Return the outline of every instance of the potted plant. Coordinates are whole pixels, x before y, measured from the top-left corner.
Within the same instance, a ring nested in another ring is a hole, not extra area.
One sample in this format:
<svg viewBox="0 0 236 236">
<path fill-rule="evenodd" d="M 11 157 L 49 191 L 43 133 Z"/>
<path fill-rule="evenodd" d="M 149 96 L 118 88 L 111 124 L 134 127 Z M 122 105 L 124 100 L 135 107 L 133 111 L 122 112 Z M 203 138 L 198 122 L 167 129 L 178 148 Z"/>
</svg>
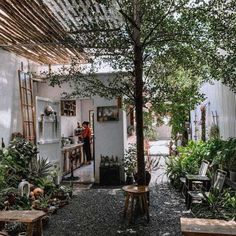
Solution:
<svg viewBox="0 0 236 236">
<path fill-rule="evenodd" d="M 50 201 L 51 197 L 49 196 L 42 196 L 40 197 L 33 202 L 32 207 L 37 210 L 41 210 L 45 212 L 48 212 L 50 205 Z"/>
<path fill-rule="evenodd" d="M 126 173 L 126 184 L 133 184 L 133 175 L 137 167 L 136 147 L 136 146 L 137 145 L 133 144 L 128 147 L 128 148 L 125 152 L 124 156 L 123 161 L 124 172 Z"/>
<path fill-rule="evenodd" d="M 133 180 L 134 178 L 136 183 L 138 182 L 138 178 L 136 170 L 137 170 L 137 157 L 136 146 L 135 144 L 131 144 L 127 150 L 126 150 L 123 161 L 124 170 L 126 174 L 126 184 L 133 184 L 134 180 Z M 146 177 L 146 185 L 149 185 L 151 178 L 151 172 L 154 168 L 155 169 L 159 162 L 158 160 L 158 163 L 151 161 L 148 159 L 147 158 L 145 165 L 146 165 L 146 169 L 145 173 Z"/>
<path fill-rule="evenodd" d="M 71 198 L 73 194 L 73 190 L 72 187 L 63 185 L 61 185 L 58 189 L 57 188 L 53 194 L 52 193 L 52 198 L 56 198 L 60 200 L 67 200 Z"/>
</svg>

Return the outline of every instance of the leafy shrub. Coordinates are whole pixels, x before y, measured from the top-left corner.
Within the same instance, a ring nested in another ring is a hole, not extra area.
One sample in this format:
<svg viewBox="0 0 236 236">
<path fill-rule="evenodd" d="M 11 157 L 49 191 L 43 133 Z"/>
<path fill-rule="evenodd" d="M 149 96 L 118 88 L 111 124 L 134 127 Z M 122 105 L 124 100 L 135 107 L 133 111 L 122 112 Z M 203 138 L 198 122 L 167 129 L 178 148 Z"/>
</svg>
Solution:
<svg viewBox="0 0 236 236">
<path fill-rule="evenodd" d="M 167 174 L 173 184 L 178 187 L 180 183 L 179 177 L 183 177 L 187 174 L 197 174 L 199 170 L 202 160 L 207 160 L 211 163 L 211 167 L 213 171 L 219 167 L 220 163 L 219 161 L 215 161 L 218 157 L 220 150 L 225 147 L 225 141 L 218 139 L 211 139 L 206 142 L 200 141 L 198 142 L 190 141 L 187 146 L 178 148 L 179 156 L 174 157 L 170 157 L 167 161 Z"/>
<path fill-rule="evenodd" d="M 0 187 L 2 183 L 4 183 L 8 186 L 10 186 L 17 187 L 19 183 L 22 179 L 27 179 L 30 171 L 31 165 L 32 160 L 36 159 L 37 153 L 37 147 L 30 142 L 22 138 L 15 138 L 14 140 L 10 142 L 9 146 L 7 148 L 3 148 L 0 152 L 0 165 L 1 173 L 4 173 L 4 179 L 2 178 L 0 173 Z"/>
<path fill-rule="evenodd" d="M 53 166 L 48 160 L 47 158 L 42 158 L 40 157 L 32 163 L 31 174 L 33 177 L 37 179 L 38 178 L 42 178 L 47 176 L 50 175 L 50 172 Z"/>
<path fill-rule="evenodd" d="M 132 175 L 135 171 L 137 167 L 137 155 L 136 146 L 137 145 L 133 144 L 128 147 L 128 148 L 125 152 L 123 160 L 123 164 L 124 170 L 127 175 Z"/>
<path fill-rule="evenodd" d="M 185 174 L 182 167 L 182 159 L 184 159 L 180 156 L 171 156 L 166 163 L 167 164 L 166 171 L 167 175 L 169 178 L 171 182 L 174 186 L 178 187 L 180 186 L 180 182 L 179 180 L 181 176 L 182 178 Z"/>
<path fill-rule="evenodd" d="M 231 170 L 236 169 L 236 138 L 230 138 L 229 140 L 225 141 L 223 141 L 222 146 L 222 147 L 217 153 L 217 155 L 215 159 L 214 160 L 215 163 L 219 165 L 222 169 Z"/>
<path fill-rule="evenodd" d="M 204 194 L 204 199 L 201 205 L 198 204 L 192 207 L 192 213 L 196 216 L 194 217 L 205 218 L 212 218 L 230 220 L 235 220 L 236 218 L 236 198 L 235 191 L 234 191 L 230 189 L 226 189 L 222 192 L 216 189 L 212 189 L 209 193 L 208 195 Z"/>
</svg>

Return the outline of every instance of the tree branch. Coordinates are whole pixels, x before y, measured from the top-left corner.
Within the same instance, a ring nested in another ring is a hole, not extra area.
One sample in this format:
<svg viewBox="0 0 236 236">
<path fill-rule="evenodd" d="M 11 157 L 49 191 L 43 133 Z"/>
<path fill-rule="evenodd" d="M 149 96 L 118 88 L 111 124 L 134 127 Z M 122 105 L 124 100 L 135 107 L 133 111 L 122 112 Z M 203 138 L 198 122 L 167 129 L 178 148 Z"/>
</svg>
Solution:
<svg viewBox="0 0 236 236">
<path fill-rule="evenodd" d="M 165 13 L 160 20 L 150 31 L 145 38 L 142 44 L 144 48 L 146 45 L 146 41 L 150 38 L 153 33 L 164 20 L 171 12 L 172 11 L 170 11 L 175 1 L 173 0 L 172 3 L 171 3 L 169 8 L 167 12 L 166 11 L 166 15 Z"/>
</svg>

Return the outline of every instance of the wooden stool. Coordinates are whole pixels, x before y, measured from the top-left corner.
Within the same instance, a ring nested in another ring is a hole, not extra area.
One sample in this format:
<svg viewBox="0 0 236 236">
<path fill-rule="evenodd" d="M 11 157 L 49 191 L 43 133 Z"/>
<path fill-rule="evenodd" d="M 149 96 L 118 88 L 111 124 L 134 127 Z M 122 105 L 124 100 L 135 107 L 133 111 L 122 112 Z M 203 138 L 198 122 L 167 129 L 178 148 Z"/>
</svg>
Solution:
<svg viewBox="0 0 236 236">
<path fill-rule="evenodd" d="M 147 222 L 149 222 L 149 209 L 147 199 L 147 195 L 149 191 L 149 188 L 146 186 L 141 186 L 131 185 L 127 185 L 129 186 L 124 186 L 122 189 L 126 192 L 126 196 L 124 212 L 124 216 L 125 218 L 129 207 L 129 203 L 131 199 L 130 216 L 130 222 L 132 221 L 133 217 L 133 211 L 134 203 L 134 199 L 136 199 L 136 201 L 139 201 L 141 211 L 145 212 L 147 217 Z"/>
<path fill-rule="evenodd" d="M 46 212 L 33 210 L 29 211 L 19 211 L 16 210 L 12 211 L 0 211 L 0 222 L 18 222 L 25 223 L 27 226 L 27 230 L 26 235 L 29 236 L 33 236 L 33 229 L 34 225 L 36 227 L 35 236 L 41 236 L 42 234 L 42 217 L 43 217 L 47 214 L 45 213 Z"/>
</svg>

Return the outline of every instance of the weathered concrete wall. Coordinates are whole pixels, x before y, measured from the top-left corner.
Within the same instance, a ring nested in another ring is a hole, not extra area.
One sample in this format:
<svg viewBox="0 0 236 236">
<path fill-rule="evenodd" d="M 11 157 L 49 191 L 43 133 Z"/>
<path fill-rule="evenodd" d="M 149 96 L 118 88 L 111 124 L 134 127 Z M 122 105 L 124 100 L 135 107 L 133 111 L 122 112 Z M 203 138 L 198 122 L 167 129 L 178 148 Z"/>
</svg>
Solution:
<svg viewBox="0 0 236 236">
<path fill-rule="evenodd" d="M 8 52 L 4 50 L 0 49 L 0 109 L 0 137 L 3 137 L 6 145 L 10 140 L 12 132 L 22 132 L 22 125 L 20 99 L 20 95 L 18 77 L 18 72 L 21 68 L 21 62 L 23 62 L 25 72 L 28 72 L 29 68 L 31 72 L 37 69 L 38 64 L 30 61 L 25 58 L 16 55 L 16 54 Z"/>
</svg>

